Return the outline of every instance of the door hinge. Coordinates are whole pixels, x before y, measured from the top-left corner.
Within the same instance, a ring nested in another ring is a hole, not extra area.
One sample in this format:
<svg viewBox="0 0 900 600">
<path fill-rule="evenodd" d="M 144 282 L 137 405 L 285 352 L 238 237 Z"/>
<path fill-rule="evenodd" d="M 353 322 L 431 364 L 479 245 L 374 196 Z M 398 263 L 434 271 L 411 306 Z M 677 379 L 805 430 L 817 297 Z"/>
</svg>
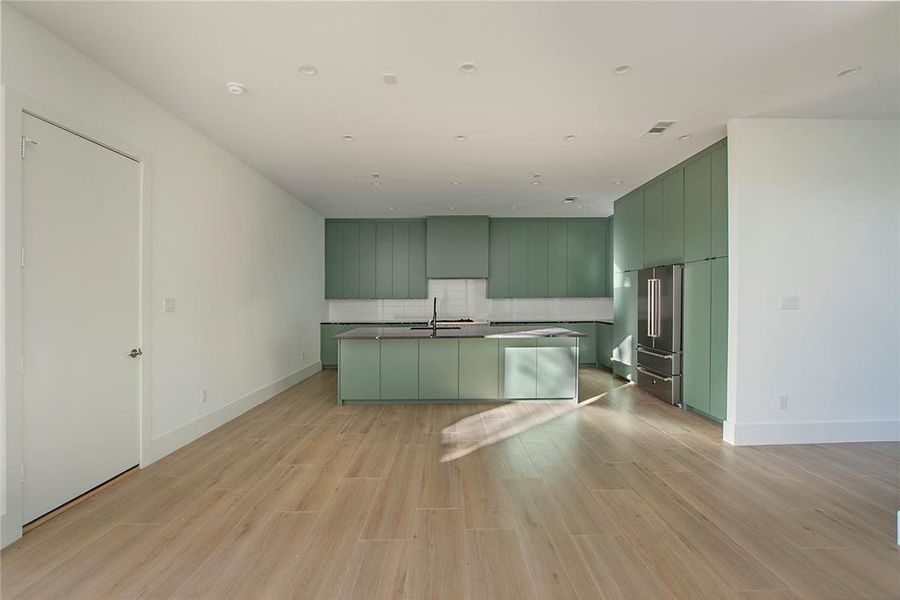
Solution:
<svg viewBox="0 0 900 600">
<path fill-rule="evenodd" d="M 25 374 L 25 361 L 24 356 L 20 356 L 20 374 L 23 375 Z"/>
<path fill-rule="evenodd" d="M 24 268 L 25 266 L 25 251 L 24 247 L 22 247 L 20 253 L 20 268 Z"/>
<path fill-rule="evenodd" d="M 26 149 L 29 144 L 33 145 L 37 145 L 38 142 L 26 136 L 21 136 L 21 158 L 24 159 L 26 158 Z"/>
<path fill-rule="evenodd" d="M 20 480 L 23 484 L 25 481 L 25 465 L 23 464 L 21 464 Z"/>
</svg>

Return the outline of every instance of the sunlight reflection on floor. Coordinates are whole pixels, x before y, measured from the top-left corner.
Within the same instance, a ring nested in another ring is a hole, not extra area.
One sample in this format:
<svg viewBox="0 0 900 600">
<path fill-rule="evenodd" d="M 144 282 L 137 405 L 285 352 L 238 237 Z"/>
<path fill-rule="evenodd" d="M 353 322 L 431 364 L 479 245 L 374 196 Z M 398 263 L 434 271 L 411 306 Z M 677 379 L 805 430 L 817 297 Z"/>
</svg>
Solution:
<svg viewBox="0 0 900 600">
<path fill-rule="evenodd" d="M 441 433 L 442 452 L 440 462 L 449 462 L 457 460 L 479 449 L 495 444 L 582 408 L 604 398 L 611 392 L 634 384 L 628 383 L 576 403 L 564 402 L 522 402 L 514 404 L 501 404 L 488 410 L 463 418 L 451 426 L 444 428 Z M 504 414 L 510 411 L 510 407 L 516 408 L 514 416 L 507 418 Z"/>
</svg>

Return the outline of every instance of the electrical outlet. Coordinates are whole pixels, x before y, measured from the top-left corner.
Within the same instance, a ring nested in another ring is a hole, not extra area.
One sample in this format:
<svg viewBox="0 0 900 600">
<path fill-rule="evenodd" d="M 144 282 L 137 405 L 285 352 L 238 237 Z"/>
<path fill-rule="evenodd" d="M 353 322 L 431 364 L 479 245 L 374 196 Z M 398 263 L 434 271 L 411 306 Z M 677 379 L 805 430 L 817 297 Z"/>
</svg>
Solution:
<svg viewBox="0 0 900 600">
<path fill-rule="evenodd" d="M 799 296 L 781 296 L 781 310 L 799 310 Z"/>
<path fill-rule="evenodd" d="M 300 359 L 301 363 L 306 361 L 306 354 L 307 353 L 303 352 L 301 353 L 300 354 Z"/>
<path fill-rule="evenodd" d="M 788 407 L 788 396 L 780 396 L 778 406 L 780 410 L 786 410 Z"/>
<path fill-rule="evenodd" d="M 200 402 L 204 404 L 207 400 L 207 389 L 206 391 L 205 389 L 200 391 Z"/>
<path fill-rule="evenodd" d="M 176 308 L 176 303 L 175 298 L 168 297 L 164 299 L 164 313 L 171 313 L 175 312 Z"/>
</svg>

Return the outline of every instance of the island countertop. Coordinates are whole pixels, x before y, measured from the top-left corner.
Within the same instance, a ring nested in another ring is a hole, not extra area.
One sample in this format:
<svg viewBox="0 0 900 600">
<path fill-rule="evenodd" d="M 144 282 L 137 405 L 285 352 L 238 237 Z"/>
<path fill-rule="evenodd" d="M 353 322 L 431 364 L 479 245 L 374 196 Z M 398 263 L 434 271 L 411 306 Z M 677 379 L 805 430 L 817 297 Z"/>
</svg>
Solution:
<svg viewBox="0 0 900 600">
<path fill-rule="evenodd" d="M 496 326 L 467 325 L 455 329 L 438 327 L 436 337 L 432 337 L 432 331 L 430 327 L 424 329 L 399 327 L 361 327 L 333 336 L 337 339 L 343 340 L 366 339 L 444 339 L 467 338 L 523 338 L 586 337 L 584 333 L 574 331 L 559 327 Z"/>
</svg>

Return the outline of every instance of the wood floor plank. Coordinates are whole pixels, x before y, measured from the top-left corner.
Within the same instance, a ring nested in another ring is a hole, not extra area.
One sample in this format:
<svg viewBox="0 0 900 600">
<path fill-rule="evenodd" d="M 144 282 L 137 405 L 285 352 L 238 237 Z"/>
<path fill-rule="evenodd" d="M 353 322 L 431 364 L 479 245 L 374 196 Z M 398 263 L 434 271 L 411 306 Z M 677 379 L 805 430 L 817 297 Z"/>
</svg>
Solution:
<svg viewBox="0 0 900 600">
<path fill-rule="evenodd" d="M 509 529 L 497 529 L 493 530 L 466 530 L 466 575 L 468 599 L 524 600 L 538 598 L 532 585 L 527 564 L 523 555 L 518 537 L 514 531 Z"/>
<path fill-rule="evenodd" d="M 291 491 L 289 496 L 279 508 L 283 510 L 296 511 L 319 511 L 332 495 L 355 459 L 360 446 L 362 434 L 341 434 L 336 440 L 318 465 L 303 468 L 308 470 L 306 476 L 299 479 L 297 487 Z"/>
<path fill-rule="evenodd" d="M 465 553 L 464 521 L 462 511 L 457 509 L 422 509 L 417 512 L 409 569 L 406 596 L 407 600 L 461 600 L 464 596 L 465 572 L 464 574 Z"/>
<path fill-rule="evenodd" d="M 425 462 L 425 448 L 420 445 L 402 445 L 397 448 L 385 478 L 381 483 L 373 504 L 362 538 L 370 540 L 407 539 L 412 536 L 415 516 Z"/>
<path fill-rule="evenodd" d="M 605 535 L 601 536 L 577 536 L 577 542 L 594 575 L 595 581 L 605 599 L 610 600 L 660 600 L 673 597 L 664 588 L 626 539 L 617 535 Z"/>
<path fill-rule="evenodd" d="M 344 589 L 340 596 L 341 600 L 384 600 L 403 599 L 405 592 L 410 542 L 406 540 L 360 540 L 357 545 L 356 551 L 350 560 L 351 566 L 348 576 L 345 580 Z"/>
<path fill-rule="evenodd" d="M 428 439 L 426 443 L 426 459 L 419 498 L 418 507 L 435 509 L 442 508 L 463 508 L 460 468 L 459 460 L 444 460 L 444 445 L 441 433 L 433 433 L 428 435 Z"/>
</svg>

